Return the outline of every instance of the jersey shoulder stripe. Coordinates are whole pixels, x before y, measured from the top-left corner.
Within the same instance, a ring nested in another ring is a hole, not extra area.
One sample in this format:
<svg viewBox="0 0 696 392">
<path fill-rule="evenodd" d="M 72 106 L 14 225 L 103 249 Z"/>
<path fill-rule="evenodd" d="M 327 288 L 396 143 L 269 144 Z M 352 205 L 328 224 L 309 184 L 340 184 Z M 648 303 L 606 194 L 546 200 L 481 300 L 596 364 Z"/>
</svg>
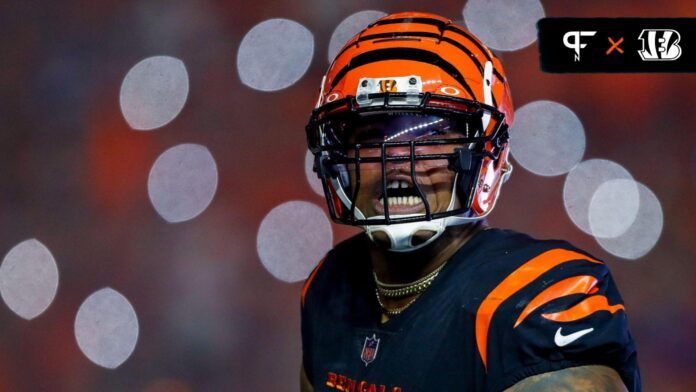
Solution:
<svg viewBox="0 0 696 392">
<path fill-rule="evenodd" d="M 607 311 L 613 314 L 621 310 L 625 310 L 624 304 L 617 303 L 619 304 L 610 305 L 607 296 L 603 295 L 594 295 L 586 298 L 568 309 L 558 312 L 541 314 L 542 317 L 548 320 L 565 323 L 566 322 L 571 322 L 583 319 L 594 313 L 601 311 Z"/>
<path fill-rule="evenodd" d="M 476 343 L 483 364 L 487 369 L 487 353 L 488 337 L 491 321 L 495 313 L 502 303 L 547 272 L 560 265 L 567 262 L 581 260 L 591 263 L 603 264 L 602 262 L 582 253 L 566 249 L 556 248 L 544 252 L 525 262 L 506 277 L 491 291 L 481 303 L 476 313 L 475 329 Z"/>
<path fill-rule="evenodd" d="M 597 291 L 598 278 L 588 275 L 581 275 L 567 278 L 560 281 L 552 285 L 545 289 L 530 301 L 519 316 L 514 325 L 515 328 L 525 320 L 535 310 L 549 302 L 562 297 L 574 294 L 589 294 Z"/>
</svg>

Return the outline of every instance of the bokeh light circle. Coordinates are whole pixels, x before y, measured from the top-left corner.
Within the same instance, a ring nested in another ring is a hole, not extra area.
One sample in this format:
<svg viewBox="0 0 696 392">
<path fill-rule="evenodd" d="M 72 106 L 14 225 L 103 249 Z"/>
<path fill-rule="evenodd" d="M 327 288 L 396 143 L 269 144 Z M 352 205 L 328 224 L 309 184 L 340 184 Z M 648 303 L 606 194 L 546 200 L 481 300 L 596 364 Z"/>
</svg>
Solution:
<svg viewBox="0 0 696 392">
<path fill-rule="evenodd" d="M 179 59 L 168 56 L 153 56 L 139 62 L 129 70 L 122 83 L 120 93 L 120 105 L 123 115 L 130 127 L 136 130 L 152 130 L 163 126 L 172 121 L 180 113 L 186 102 L 189 91 L 189 77 L 184 63 Z"/>
<path fill-rule="evenodd" d="M 636 183 L 638 188 L 640 208 L 632 225 L 620 236 L 613 238 L 602 238 L 596 237 L 596 240 L 601 247 L 608 252 L 618 257 L 633 260 L 644 256 L 656 245 L 662 232 L 664 224 L 664 218 L 661 205 L 655 194 L 643 184 Z"/>
<path fill-rule="evenodd" d="M 76 316 L 74 329 L 77 342 L 79 347 L 86 357 L 96 364 L 106 368 L 115 369 L 128 359 L 134 350 L 136 345 L 139 332 L 138 320 L 135 311 L 129 301 L 120 293 L 110 288 L 105 288 L 91 294 L 80 306 Z"/>
<path fill-rule="evenodd" d="M 617 163 L 609 160 L 601 159 L 591 159 L 582 162 L 573 168 L 566 177 L 563 190 L 563 197 L 565 209 L 568 215 L 576 226 L 585 233 L 593 235 L 589 221 L 589 206 L 593 196 L 600 185 L 610 180 L 619 179 L 625 179 L 632 180 L 633 178 L 629 172 L 624 167 Z"/>
<path fill-rule="evenodd" d="M 157 158 L 150 171 L 148 181 L 148 194 L 154 208 L 162 218 L 171 223 L 187 221 L 197 216 L 205 210 L 213 199 L 218 183 L 218 171 L 214 158 L 207 148 L 198 144 L 180 144 L 167 150 Z"/>
<path fill-rule="evenodd" d="M 605 182 L 598 187 L 591 199 L 588 212 L 588 217 L 592 233 L 595 237 L 608 238 L 613 238 L 622 235 L 635 221 L 639 208 L 639 195 L 636 181 L 629 179 L 614 179 Z"/>
<path fill-rule="evenodd" d="M 292 20 L 278 18 L 264 21 L 256 25 L 244 36 L 237 53 L 237 68 L 241 81 L 246 85 L 254 89 L 264 91 L 276 91 L 288 87 L 298 81 L 306 72 L 311 62 L 314 51 L 314 41 L 312 33 L 302 25 Z"/>
<path fill-rule="evenodd" d="M 21 317 L 28 320 L 35 318 L 47 309 L 55 297 L 57 290 L 59 278 L 57 265 L 53 256 L 48 248 L 36 239 L 30 239 L 17 244 L 8 252 L 0 266 L 0 294 L 7 305 L 12 311 Z"/>
<path fill-rule="evenodd" d="M 259 228 L 257 236 L 257 252 L 264 267 L 277 279 L 287 282 L 297 282 L 305 279 L 323 256 L 329 251 L 332 245 L 333 235 L 330 223 L 323 209 L 312 203 L 301 201 L 288 201 L 274 208 L 265 216 Z"/>
<path fill-rule="evenodd" d="M 321 180 L 313 170 L 314 160 L 314 156 L 309 149 L 305 155 L 305 160 L 304 164 L 306 177 L 311 189 L 320 196 L 324 196 L 323 186 Z"/>
<path fill-rule="evenodd" d="M 492 49 L 504 51 L 511 51 L 523 48 L 533 43 L 537 37 L 536 22 L 545 16 L 543 6 L 539 0 L 468 0 L 463 10 L 463 15 L 467 28 Z"/>
<path fill-rule="evenodd" d="M 585 151 L 586 143 L 584 129 L 579 119 L 572 110 L 562 104 L 552 101 L 542 100 L 529 103 L 518 109 L 515 113 L 515 120 L 510 135 L 511 154 L 520 165 L 527 170 L 540 176 L 554 176 L 566 173 L 581 161 Z"/>
<path fill-rule="evenodd" d="M 334 31 L 330 39 L 328 51 L 328 61 L 332 62 L 342 47 L 354 36 L 364 29 L 369 24 L 388 14 L 381 11 L 369 10 L 365 10 L 353 14 L 341 21 Z"/>
</svg>

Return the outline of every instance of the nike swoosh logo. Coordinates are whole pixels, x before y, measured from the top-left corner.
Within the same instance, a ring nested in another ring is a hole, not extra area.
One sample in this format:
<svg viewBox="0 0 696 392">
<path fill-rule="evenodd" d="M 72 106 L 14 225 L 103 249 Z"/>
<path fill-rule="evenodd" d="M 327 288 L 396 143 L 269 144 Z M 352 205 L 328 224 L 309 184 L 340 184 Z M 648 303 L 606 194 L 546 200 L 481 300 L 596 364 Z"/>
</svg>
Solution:
<svg viewBox="0 0 696 392">
<path fill-rule="evenodd" d="M 563 335 L 561 331 L 563 327 L 559 327 L 555 334 L 554 341 L 557 346 L 562 347 L 567 345 L 575 341 L 585 335 L 593 331 L 595 328 L 590 328 L 578 331 L 567 335 Z"/>
</svg>

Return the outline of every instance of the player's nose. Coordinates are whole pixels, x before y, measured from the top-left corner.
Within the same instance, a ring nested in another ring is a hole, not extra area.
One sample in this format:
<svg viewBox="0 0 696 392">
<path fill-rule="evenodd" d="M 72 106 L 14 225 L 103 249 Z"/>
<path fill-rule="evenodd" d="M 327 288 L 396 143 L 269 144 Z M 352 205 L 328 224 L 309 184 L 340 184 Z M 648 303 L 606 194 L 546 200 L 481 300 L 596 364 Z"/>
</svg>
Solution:
<svg viewBox="0 0 696 392">
<path fill-rule="evenodd" d="M 387 163 L 387 170 L 399 170 L 410 171 L 410 167 L 411 163 L 409 158 L 411 154 L 410 146 L 406 146 L 394 146 L 386 148 L 385 154 L 387 158 L 401 157 L 401 159 L 395 160 L 389 160 Z"/>
</svg>

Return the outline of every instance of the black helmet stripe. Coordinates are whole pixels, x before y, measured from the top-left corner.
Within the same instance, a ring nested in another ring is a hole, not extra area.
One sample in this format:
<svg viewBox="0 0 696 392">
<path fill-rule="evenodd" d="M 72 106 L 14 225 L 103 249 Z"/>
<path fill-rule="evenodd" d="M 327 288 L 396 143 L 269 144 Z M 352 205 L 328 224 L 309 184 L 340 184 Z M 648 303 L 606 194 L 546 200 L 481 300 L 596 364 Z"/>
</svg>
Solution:
<svg viewBox="0 0 696 392">
<path fill-rule="evenodd" d="M 479 41 L 475 38 L 464 29 L 455 24 L 432 18 L 395 18 L 393 19 L 384 19 L 378 20 L 367 26 L 369 27 L 389 24 L 410 23 L 417 23 L 435 26 L 439 29 L 442 29 L 456 33 L 466 38 L 470 41 L 481 51 L 488 61 L 492 62 L 492 58 L 486 48 L 478 42 Z M 494 67 L 493 72 L 499 80 L 504 81 L 505 79 Z"/>
<path fill-rule="evenodd" d="M 361 36 L 354 43 L 364 42 L 363 41 L 385 38 L 397 38 L 420 37 L 435 38 L 448 43 L 458 48 L 466 53 L 467 57 L 471 59 L 479 71 L 483 74 L 483 67 L 479 61 L 471 51 L 459 42 L 451 38 L 442 36 L 440 34 L 427 32 L 414 32 L 411 31 L 407 32 L 394 32 L 374 34 Z M 348 49 L 353 45 L 344 47 L 335 57 L 339 56 Z"/>
<path fill-rule="evenodd" d="M 483 53 L 487 60 L 493 64 L 493 61 L 489 51 L 480 44 L 479 41 L 472 36 L 465 30 L 456 25 L 450 24 L 445 27 L 446 30 L 455 32 L 467 38 Z M 500 81 L 505 81 L 505 79 L 494 66 L 493 68 L 493 72 Z"/>
<path fill-rule="evenodd" d="M 380 61 L 389 60 L 407 60 L 421 62 L 435 65 L 447 73 L 463 86 L 473 99 L 476 100 L 476 96 L 457 68 L 435 53 L 427 50 L 411 48 L 387 48 L 383 49 L 378 49 L 359 54 L 350 60 L 348 64 L 339 71 L 331 82 L 330 89 L 333 89 L 338 82 L 351 70 L 364 65 Z"/>
</svg>

